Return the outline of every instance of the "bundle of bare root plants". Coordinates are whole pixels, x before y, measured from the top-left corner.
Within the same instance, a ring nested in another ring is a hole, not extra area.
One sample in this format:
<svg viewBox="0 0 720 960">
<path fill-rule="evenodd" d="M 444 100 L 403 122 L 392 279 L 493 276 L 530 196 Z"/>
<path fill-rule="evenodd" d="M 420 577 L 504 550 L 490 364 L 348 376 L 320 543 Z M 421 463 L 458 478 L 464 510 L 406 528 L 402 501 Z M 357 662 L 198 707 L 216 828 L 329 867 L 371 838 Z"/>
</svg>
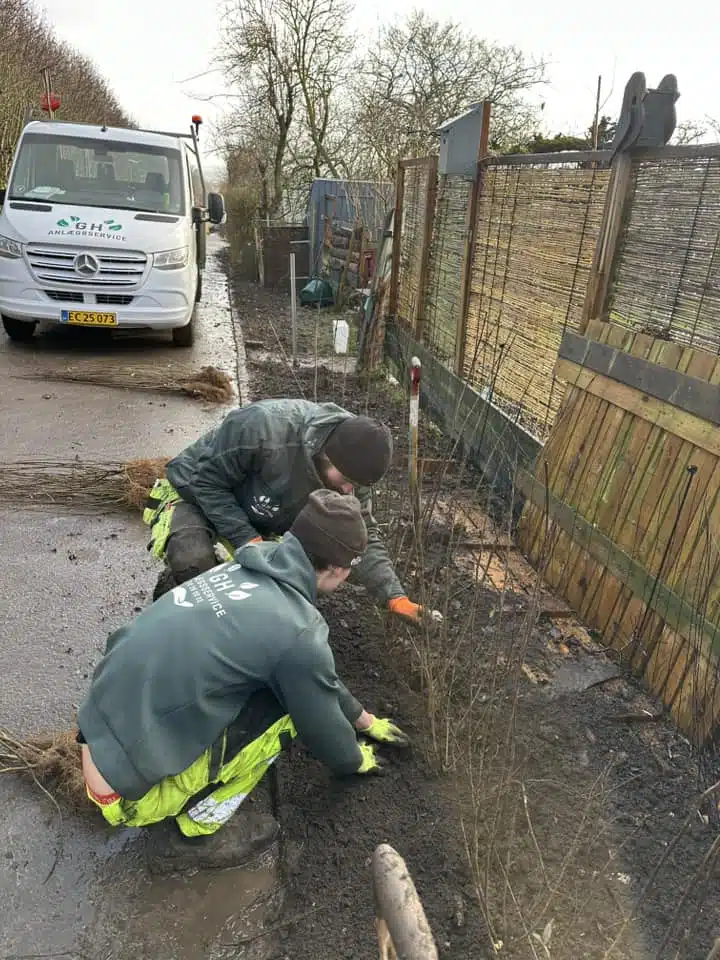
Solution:
<svg viewBox="0 0 720 960">
<path fill-rule="evenodd" d="M 81 765 L 80 747 L 75 738 L 76 730 L 52 732 L 35 735 L 23 740 L 14 737 L 8 731 L 0 729 L 0 774 L 14 774 L 28 778 L 48 792 L 56 800 L 76 809 L 82 809 L 88 805 Z"/>
<path fill-rule="evenodd" d="M 110 461 L 59 461 L 41 460 L 0 463 L 0 504 L 23 506 L 46 506 L 70 507 L 82 511 L 126 507 L 134 509 L 143 509 L 150 490 L 156 479 L 164 476 L 168 458 L 137 459 L 123 463 Z"/>
<path fill-rule="evenodd" d="M 170 394 L 178 394 L 215 404 L 226 404 L 232 402 L 234 394 L 231 379 L 226 373 L 213 366 L 205 366 L 196 371 L 168 370 L 149 368 L 123 368 L 115 370 L 99 369 L 93 365 L 83 369 L 71 368 L 64 370 L 41 370 L 16 375 L 20 379 L 38 379 L 54 381 L 86 383 L 121 388 L 132 388 Z"/>
</svg>

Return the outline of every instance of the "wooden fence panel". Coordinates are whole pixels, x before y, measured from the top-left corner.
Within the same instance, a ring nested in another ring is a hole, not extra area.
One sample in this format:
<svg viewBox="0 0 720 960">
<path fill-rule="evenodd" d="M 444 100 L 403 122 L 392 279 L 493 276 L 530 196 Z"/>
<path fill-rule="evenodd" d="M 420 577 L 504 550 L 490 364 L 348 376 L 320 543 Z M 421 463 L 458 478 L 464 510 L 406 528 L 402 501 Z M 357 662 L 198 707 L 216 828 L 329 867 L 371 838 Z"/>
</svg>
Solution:
<svg viewBox="0 0 720 960">
<path fill-rule="evenodd" d="M 528 498 L 519 526 L 520 545 L 550 583 L 626 662 L 670 708 L 680 727 L 696 742 L 703 742 L 716 730 L 720 717 L 720 452 L 720 359 L 710 353 L 657 339 L 614 324 L 592 320 L 585 339 L 569 333 L 562 341 L 555 373 L 568 384 L 557 420 L 533 476 L 523 474 L 519 484 Z"/>
<path fill-rule="evenodd" d="M 403 183 L 400 234 L 398 249 L 396 318 L 405 326 L 414 330 L 417 318 L 422 309 L 424 294 L 424 266 L 428 241 L 426 223 L 428 217 L 432 217 L 434 211 L 429 208 L 428 200 L 432 200 L 432 193 L 429 189 L 429 177 L 433 176 L 436 169 L 436 157 L 429 157 L 411 161 L 401 161 Z"/>
<path fill-rule="evenodd" d="M 464 355 L 464 376 L 480 388 L 493 384 L 493 402 L 541 440 L 545 440 L 561 403 L 563 388 L 552 372 L 564 330 L 579 328 L 596 244 L 600 231 L 610 170 L 593 162 L 570 162 L 558 155 L 552 160 L 543 157 L 532 163 L 515 157 L 498 158 L 487 163 L 477 207 Z"/>
<path fill-rule="evenodd" d="M 462 272 L 464 251 L 466 239 L 466 214 L 472 182 L 462 175 L 444 175 L 438 178 L 437 197 L 433 231 L 430 244 L 425 306 L 424 340 L 435 356 L 445 363 L 451 363 L 455 355 L 457 318 L 462 307 Z"/>
<path fill-rule="evenodd" d="M 699 145 L 693 153 L 677 155 L 671 147 L 648 157 L 641 155 L 633 159 L 627 213 L 618 241 L 617 265 L 611 283 L 607 314 L 612 321 L 716 354 L 720 353 L 720 162 L 716 145 Z"/>
</svg>

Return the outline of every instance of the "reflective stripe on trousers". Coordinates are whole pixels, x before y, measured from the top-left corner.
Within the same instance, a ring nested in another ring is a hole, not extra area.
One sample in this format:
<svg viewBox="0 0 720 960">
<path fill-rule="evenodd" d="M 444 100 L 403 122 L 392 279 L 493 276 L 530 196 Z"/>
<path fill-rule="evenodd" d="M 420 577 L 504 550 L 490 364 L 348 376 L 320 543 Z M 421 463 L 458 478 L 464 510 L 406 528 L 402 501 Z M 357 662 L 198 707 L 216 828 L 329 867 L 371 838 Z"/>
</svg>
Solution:
<svg viewBox="0 0 720 960">
<path fill-rule="evenodd" d="M 89 798 L 101 811 L 107 822 L 114 826 L 140 827 L 158 822 L 168 817 L 176 817 L 179 828 L 188 837 L 213 834 L 228 820 L 262 778 L 268 768 L 277 758 L 288 741 L 297 735 L 289 715 L 285 715 L 279 719 L 226 763 L 221 761 L 217 775 L 212 776 L 214 746 L 209 748 L 187 768 L 178 775 L 166 777 L 135 802 L 120 798 L 109 804 L 100 803 L 88 793 Z M 191 800 L 213 783 L 219 786 L 193 804 Z M 224 758 L 227 742 L 227 730 L 222 735 L 220 749 Z"/>
<path fill-rule="evenodd" d="M 160 560 L 164 558 L 166 546 L 170 531 L 174 506 L 182 499 L 170 482 L 165 478 L 159 478 L 155 482 L 149 494 L 143 513 L 143 522 L 151 527 L 150 540 L 147 548 L 155 558 Z"/>
</svg>

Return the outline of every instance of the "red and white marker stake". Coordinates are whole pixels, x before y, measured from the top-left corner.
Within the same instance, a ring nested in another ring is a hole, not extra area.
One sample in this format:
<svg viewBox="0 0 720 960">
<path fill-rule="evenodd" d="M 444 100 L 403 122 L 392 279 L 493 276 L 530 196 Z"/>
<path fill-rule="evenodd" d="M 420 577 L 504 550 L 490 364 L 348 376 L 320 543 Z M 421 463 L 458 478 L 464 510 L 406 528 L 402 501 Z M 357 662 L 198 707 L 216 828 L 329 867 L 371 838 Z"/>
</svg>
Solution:
<svg viewBox="0 0 720 960">
<path fill-rule="evenodd" d="M 410 488 L 413 500 L 413 506 L 419 513 L 418 453 L 419 406 L 420 398 L 421 372 L 421 363 L 418 357 L 413 357 L 410 366 L 410 398 L 409 421 L 409 476 Z"/>
</svg>

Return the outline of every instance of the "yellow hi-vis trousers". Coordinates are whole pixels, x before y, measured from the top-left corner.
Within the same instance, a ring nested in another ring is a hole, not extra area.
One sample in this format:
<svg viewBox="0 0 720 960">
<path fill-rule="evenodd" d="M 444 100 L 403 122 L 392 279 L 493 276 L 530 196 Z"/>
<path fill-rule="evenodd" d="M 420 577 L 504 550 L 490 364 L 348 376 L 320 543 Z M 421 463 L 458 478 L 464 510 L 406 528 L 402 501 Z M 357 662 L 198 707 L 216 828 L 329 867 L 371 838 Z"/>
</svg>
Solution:
<svg viewBox="0 0 720 960">
<path fill-rule="evenodd" d="M 149 494 L 143 513 L 143 522 L 151 528 L 150 540 L 148 548 L 156 559 L 163 559 L 168 538 L 175 505 L 181 501 L 181 497 L 167 479 L 159 478 L 155 482 Z"/>
<path fill-rule="evenodd" d="M 189 837 L 213 834 L 225 824 L 255 787 L 273 762 L 297 734 L 289 715 L 283 715 L 236 753 L 232 742 L 238 738 L 231 725 L 218 740 L 181 773 L 164 778 L 137 801 L 129 801 L 119 797 L 108 803 L 88 792 L 89 799 L 99 807 L 106 821 L 113 826 L 137 827 L 150 825 L 169 817 L 175 817 L 180 831 Z M 280 712 L 276 699 L 267 690 L 266 703 L 271 697 Z"/>
</svg>

